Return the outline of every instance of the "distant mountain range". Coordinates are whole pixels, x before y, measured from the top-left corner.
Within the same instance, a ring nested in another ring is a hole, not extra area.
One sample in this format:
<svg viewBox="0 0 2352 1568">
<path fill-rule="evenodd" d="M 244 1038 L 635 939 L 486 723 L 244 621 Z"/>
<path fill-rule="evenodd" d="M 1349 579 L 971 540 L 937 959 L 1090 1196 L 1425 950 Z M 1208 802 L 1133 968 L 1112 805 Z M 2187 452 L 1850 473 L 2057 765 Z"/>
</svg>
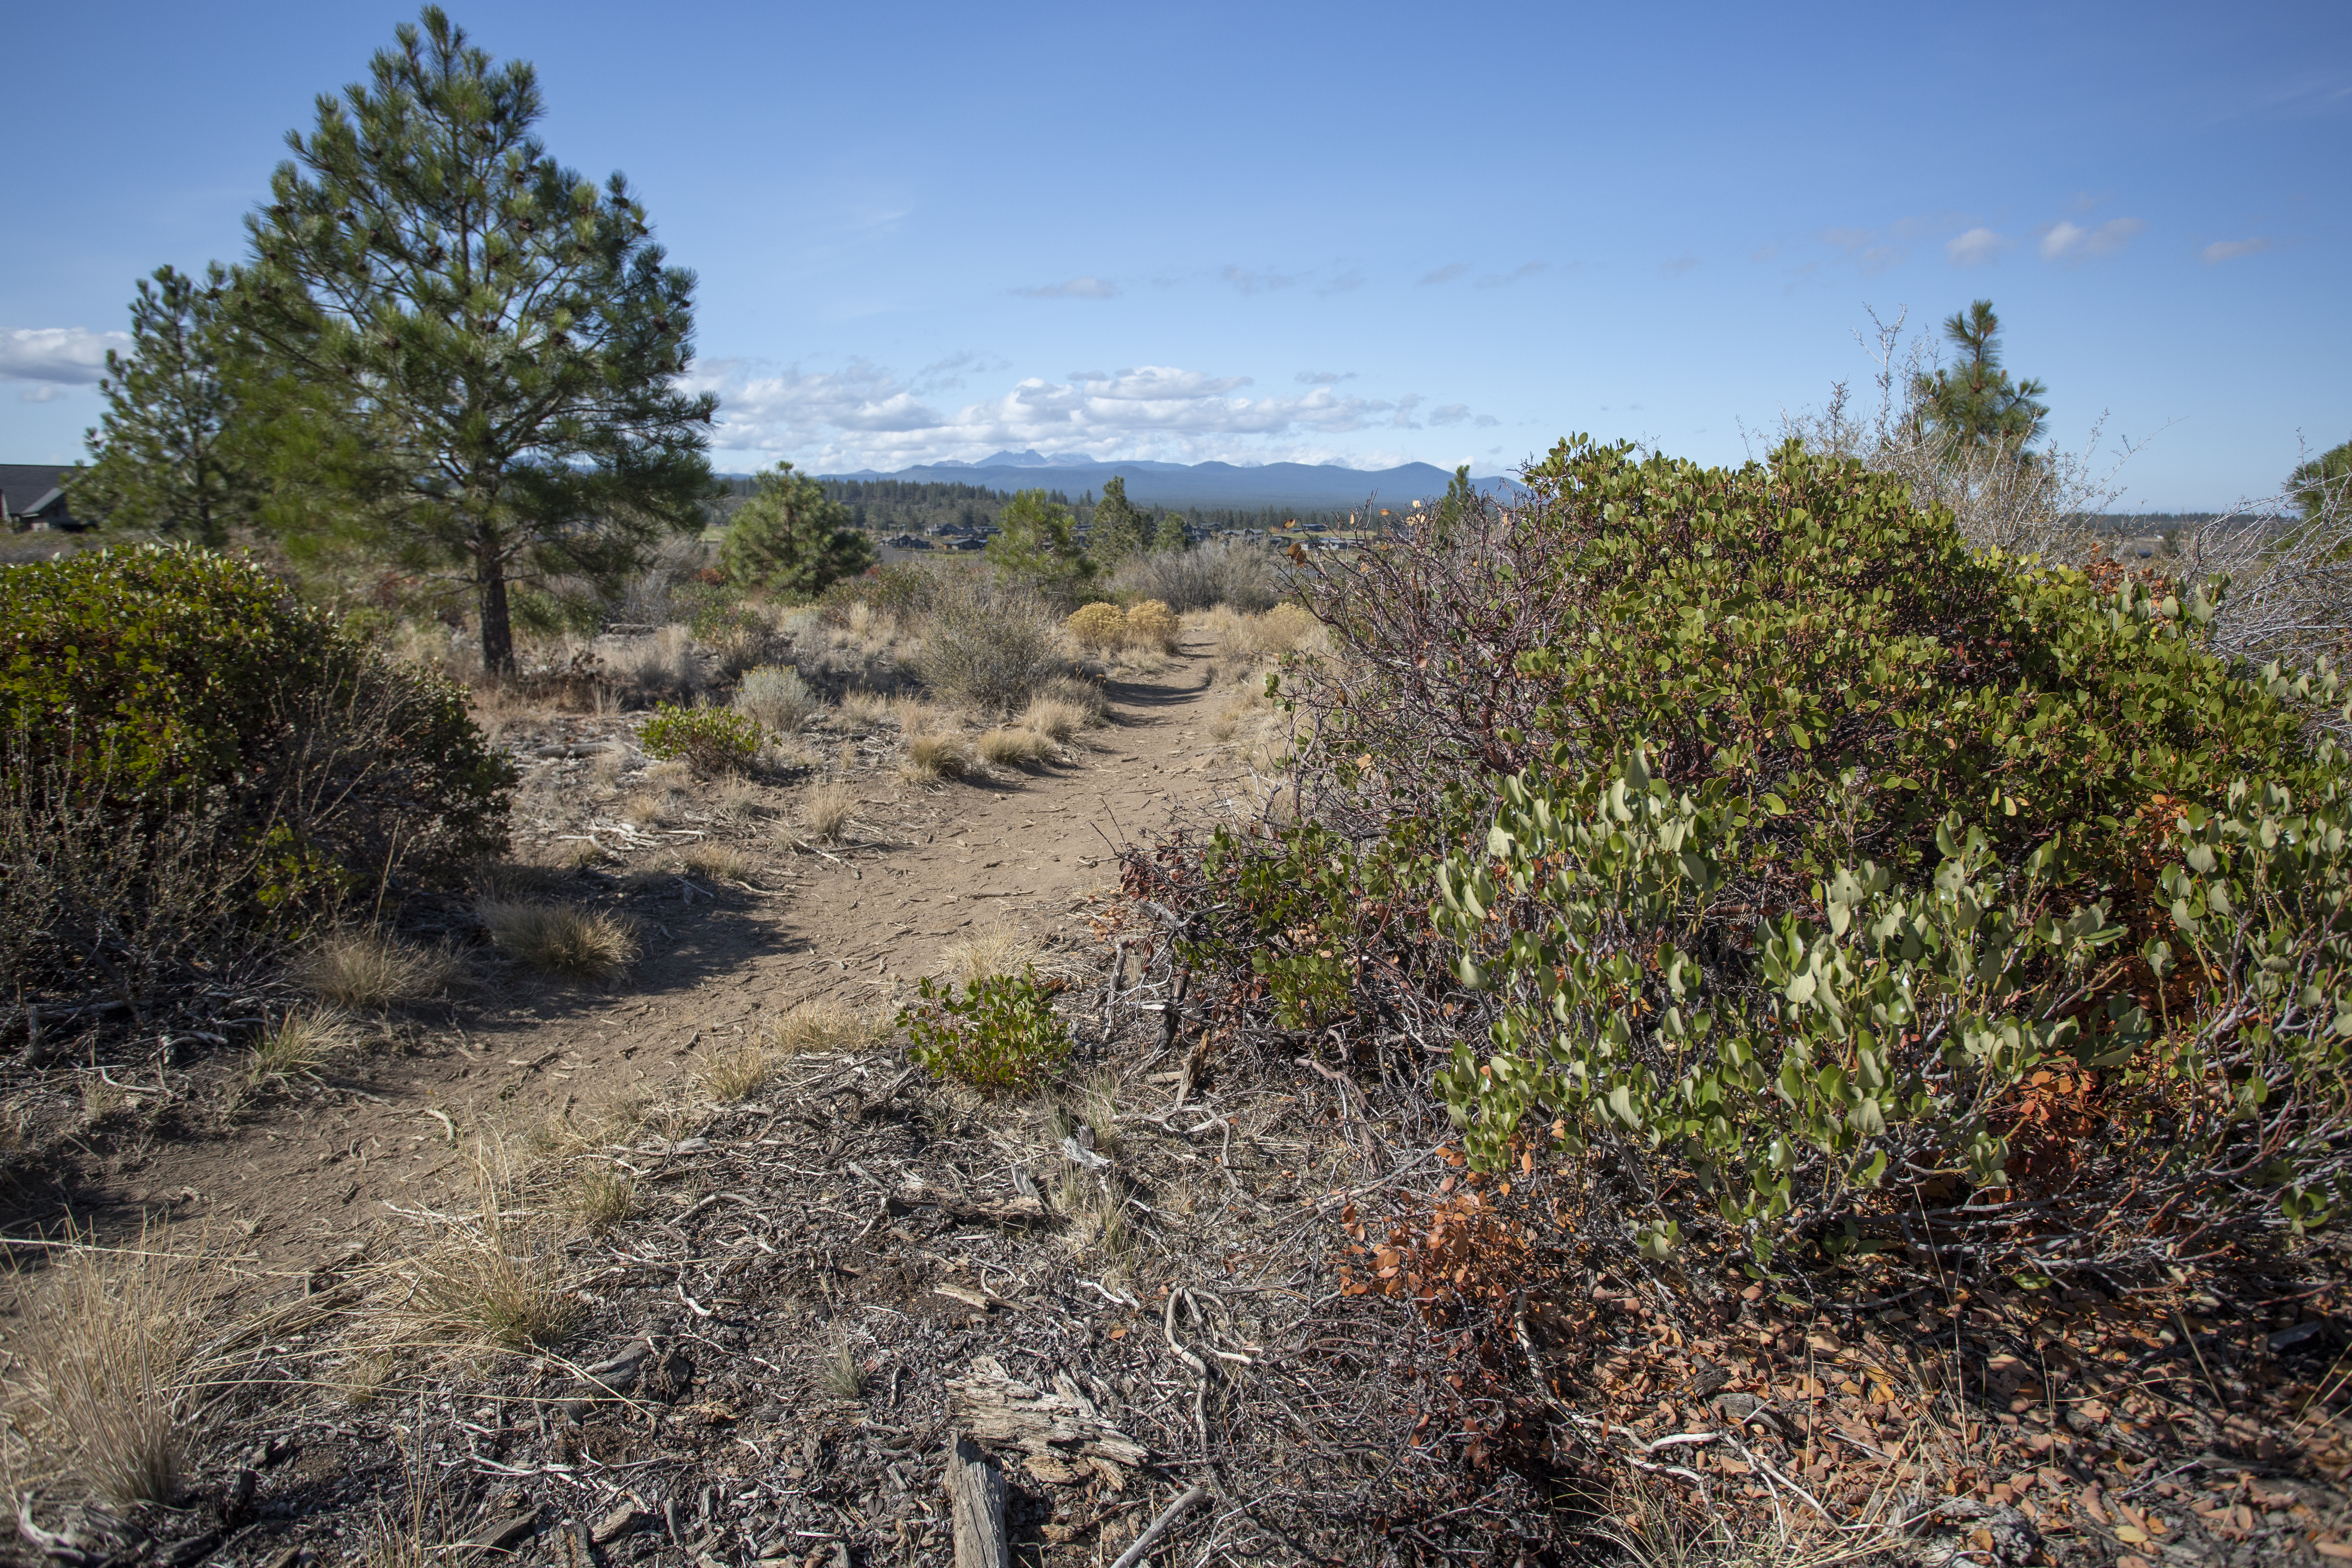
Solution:
<svg viewBox="0 0 2352 1568">
<path fill-rule="evenodd" d="M 1452 479 L 1450 471 L 1423 462 L 1374 471 L 1293 462 L 1249 466 L 1215 462 L 1189 465 L 1147 460 L 1103 462 L 1066 455 L 1050 458 L 1031 450 L 1017 453 L 1001 450 L 975 463 L 950 460 L 886 473 L 871 469 L 819 478 L 965 483 L 1007 491 L 1043 487 L 1074 494 L 1087 489 L 1099 494 L 1105 480 L 1123 477 L 1130 500 L 1169 506 L 1345 508 L 1367 502 L 1402 504 L 1442 496 Z M 1483 492 L 1516 494 L 1519 487 L 1507 479 L 1489 478 L 1473 480 Z"/>
</svg>

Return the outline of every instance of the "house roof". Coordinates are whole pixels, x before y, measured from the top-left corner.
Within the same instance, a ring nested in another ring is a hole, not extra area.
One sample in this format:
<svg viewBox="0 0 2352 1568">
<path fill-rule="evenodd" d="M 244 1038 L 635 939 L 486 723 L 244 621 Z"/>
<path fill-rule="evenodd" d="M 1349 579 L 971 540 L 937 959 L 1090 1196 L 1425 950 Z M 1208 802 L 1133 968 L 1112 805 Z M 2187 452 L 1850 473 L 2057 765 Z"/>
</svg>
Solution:
<svg viewBox="0 0 2352 1568">
<path fill-rule="evenodd" d="M 75 471 L 75 466 L 0 464 L 0 503 L 8 516 L 31 515 L 61 499 L 59 493 L 64 479 Z"/>
</svg>

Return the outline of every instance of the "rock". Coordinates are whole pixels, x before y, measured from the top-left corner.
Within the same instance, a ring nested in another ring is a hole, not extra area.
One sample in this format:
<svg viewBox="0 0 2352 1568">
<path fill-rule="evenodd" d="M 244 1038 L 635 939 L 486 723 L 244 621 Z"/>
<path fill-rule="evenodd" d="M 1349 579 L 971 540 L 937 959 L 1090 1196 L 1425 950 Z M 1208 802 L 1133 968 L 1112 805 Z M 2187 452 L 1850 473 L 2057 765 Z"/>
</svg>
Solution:
<svg viewBox="0 0 2352 1568">
<path fill-rule="evenodd" d="M 1918 1568 L 1981 1568 L 1988 1563 L 2000 1568 L 2019 1568 L 2039 1558 L 2042 1542 L 2035 1526 L 2016 1509 L 1958 1497 L 1946 1499 L 1910 1526 L 1915 1539 L 1907 1556 Z"/>
</svg>

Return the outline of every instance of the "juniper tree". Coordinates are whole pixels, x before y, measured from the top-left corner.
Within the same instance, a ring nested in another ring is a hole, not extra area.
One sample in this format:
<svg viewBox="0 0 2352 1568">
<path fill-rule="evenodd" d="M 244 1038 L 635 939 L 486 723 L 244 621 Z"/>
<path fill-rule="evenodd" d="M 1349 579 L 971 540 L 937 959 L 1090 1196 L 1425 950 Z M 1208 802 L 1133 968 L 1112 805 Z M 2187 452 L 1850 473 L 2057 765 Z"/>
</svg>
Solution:
<svg viewBox="0 0 2352 1568">
<path fill-rule="evenodd" d="M 200 280 L 166 265 L 139 282 L 131 308 L 131 353 L 109 352 L 100 391 L 108 405 L 99 426 L 85 434 L 93 465 L 71 482 L 72 505 L 82 515 L 102 517 L 110 526 L 181 536 L 215 547 L 254 521 L 268 485 L 247 402 L 251 374 L 231 323 L 228 272 L 214 262 Z"/>
<path fill-rule="evenodd" d="M 551 157 L 530 130 L 543 110 L 535 72 L 526 61 L 497 65 L 433 5 L 372 61 L 370 80 L 320 98 L 312 133 L 289 132 L 292 158 L 274 172 L 269 201 L 247 219 L 252 254 L 242 322 L 288 373 L 331 391 L 371 432 L 362 443 L 313 431 L 319 482 L 340 500 L 334 525 L 413 567 L 457 567 L 475 589 L 485 668 L 503 675 L 514 668 L 508 596 L 510 582 L 562 572 L 610 580 L 665 528 L 697 529 L 711 482 L 705 453 L 716 397 L 677 387 L 691 359 L 693 273 L 666 265 L 642 207 L 616 172 L 602 191 Z"/>
<path fill-rule="evenodd" d="M 1102 498 L 1094 507 L 1087 552 L 1101 565 L 1110 567 L 1147 548 L 1143 516 L 1127 498 L 1123 477 L 1113 476 L 1104 483 Z"/>
<path fill-rule="evenodd" d="M 787 461 L 754 477 L 754 492 L 734 514 L 719 543 L 721 568 L 735 580 L 796 596 L 814 595 L 836 580 L 863 572 L 876 557 L 866 537 L 852 528 L 849 509 L 827 497 L 816 480 L 795 472 Z"/>
</svg>

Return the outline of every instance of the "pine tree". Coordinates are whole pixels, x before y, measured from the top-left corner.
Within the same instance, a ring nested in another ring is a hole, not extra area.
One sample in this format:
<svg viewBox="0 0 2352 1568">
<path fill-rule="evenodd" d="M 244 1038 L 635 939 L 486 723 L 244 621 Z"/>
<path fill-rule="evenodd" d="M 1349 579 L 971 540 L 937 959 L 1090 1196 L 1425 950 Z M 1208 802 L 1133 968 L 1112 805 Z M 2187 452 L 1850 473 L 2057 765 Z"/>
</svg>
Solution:
<svg viewBox="0 0 2352 1568">
<path fill-rule="evenodd" d="M 320 485 L 338 498 L 337 526 L 406 564 L 461 566 L 476 587 L 484 668 L 504 675 L 514 668 L 508 584 L 555 573 L 612 580 L 664 529 L 697 530 L 711 483 L 705 454 L 716 396 L 677 390 L 675 380 L 691 363 L 693 274 L 666 266 L 642 208 L 616 173 L 603 191 L 557 163 L 530 132 L 543 107 L 530 64 L 493 61 L 431 5 L 372 62 L 372 79 L 320 100 L 314 132 L 288 137 L 295 156 L 274 173 L 269 201 L 247 220 L 252 250 L 240 322 L 289 374 L 366 413 L 373 426 L 364 443 L 310 431 Z"/>
<path fill-rule="evenodd" d="M 1097 566 L 1075 543 L 1073 518 L 1067 507 L 1050 499 L 1044 489 L 1019 491 L 1007 505 L 999 521 L 1000 531 L 989 540 L 983 553 L 1004 574 L 1056 597 L 1068 598 L 1093 577 Z"/>
<path fill-rule="evenodd" d="M 2347 441 L 2298 466 L 2290 475 L 2286 488 L 2288 495 L 2302 508 L 2305 520 L 2315 520 L 2332 500 L 2339 516 L 2345 511 L 2347 490 L 2352 489 L 2352 441 Z"/>
<path fill-rule="evenodd" d="M 268 489 L 265 462 L 243 403 L 252 373 L 239 351 L 226 301 L 230 276 L 215 262 L 200 282 L 167 265 L 139 283 L 131 309 L 131 352 L 127 356 L 110 350 L 100 390 L 109 406 L 85 438 L 95 460 L 70 486 L 74 510 L 114 528 L 145 530 L 218 547 L 253 521 Z"/>
<path fill-rule="evenodd" d="M 797 473 L 788 461 L 754 477 L 754 493 L 734 514 L 719 543 L 719 562 L 727 574 L 740 583 L 767 588 L 794 597 L 812 596 L 840 578 L 859 574 L 874 563 L 875 553 L 867 539 L 854 529 L 848 508 L 826 497 L 817 480 Z"/>
<path fill-rule="evenodd" d="M 1181 552 L 1190 546 L 1183 514 L 1171 511 L 1161 515 L 1153 537 L 1151 547 L 1154 552 Z"/>
<path fill-rule="evenodd" d="M 1470 479 L 1468 464 L 1457 466 L 1451 479 L 1445 494 L 1429 511 L 1430 528 L 1442 534 L 1465 515 L 1475 513 L 1482 506 L 1481 499 Z"/>
<path fill-rule="evenodd" d="M 1106 480 L 1101 500 L 1094 505 L 1087 552 L 1106 570 L 1143 551 L 1147 543 L 1143 517 L 1127 498 L 1123 477 L 1115 476 Z"/>
<path fill-rule="evenodd" d="M 1990 300 L 1979 300 L 1943 322 L 1946 338 L 1961 355 L 1957 364 L 1920 374 L 1913 384 L 1920 418 L 1927 433 L 1955 448 L 2000 444 L 2021 451 L 2042 434 L 2049 410 L 2038 399 L 2047 394 L 2047 385 L 2035 379 L 2014 382 L 2001 365 L 1998 336 L 2000 325 Z"/>
</svg>

